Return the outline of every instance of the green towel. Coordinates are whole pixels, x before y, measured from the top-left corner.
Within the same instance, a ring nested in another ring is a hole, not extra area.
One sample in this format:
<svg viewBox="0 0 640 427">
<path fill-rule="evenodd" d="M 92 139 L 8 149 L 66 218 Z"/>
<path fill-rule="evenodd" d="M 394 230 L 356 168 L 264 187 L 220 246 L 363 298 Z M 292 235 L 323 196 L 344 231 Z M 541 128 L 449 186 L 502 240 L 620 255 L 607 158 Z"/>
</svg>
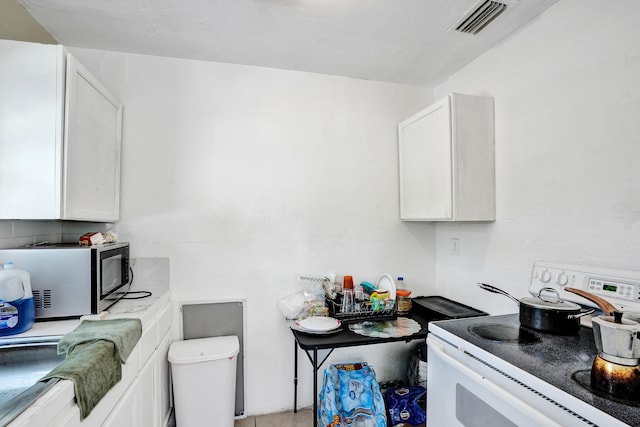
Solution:
<svg viewBox="0 0 640 427">
<path fill-rule="evenodd" d="M 101 340 L 96 340 L 90 342 L 77 344 L 63 362 L 41 379 L 43 381 L 52 378 L 60 378 L 73 381 L 76 401 L 80 409 L 80 419 L 82 420 L 87 417 L 102 398 L 122 377 L 121 366 L 114 342 Z"/>
<path fill-rule="evenodd" d="M 113 319 L 95 321 L 85 320 L 75 329 L 63 337 L 58 343 L 58 354 L 67 353 L 66 359 L 39 381 L 54 378 L 61 378 L 73 381 L 76 400 L 79 407 L 81 420 L 88 416 L 102 398 L 122 378 L 121 363 L 125 363 L 141 336 L 142 330 L 141 321 L 137 319 Z"/>
<path fill-rule="evenodd" d="M 125 363 L 128 357 L 138 341 L 142 332 L 141 320 L 137 319 L 123 318 L 121 319 L 99 320 L 95 321 L 89 320 L 83 320 L 79 326 L 61 339 L 58 344 L 58 354 L 70 354 L 76 345 L 90 342 L 98 340 L 105 340 L 112 341 L 115 345 L 121 362 Z"/>
</svg>

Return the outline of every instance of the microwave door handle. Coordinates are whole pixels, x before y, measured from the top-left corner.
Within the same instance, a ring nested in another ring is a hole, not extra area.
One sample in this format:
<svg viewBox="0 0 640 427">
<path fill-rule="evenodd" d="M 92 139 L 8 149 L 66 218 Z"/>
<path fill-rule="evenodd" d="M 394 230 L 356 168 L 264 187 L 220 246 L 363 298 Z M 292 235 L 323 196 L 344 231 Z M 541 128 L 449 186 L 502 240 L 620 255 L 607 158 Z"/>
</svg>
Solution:
<svg viewBox="0 0 640 427">
<path fill-rule="evenodd" d="M 491 394 L 497 397 L 507 405 L 526 415 L 531 419 L 536 421 L 537 425 L 543 425 L 547 427 L 562 427 L 562 425 L 552 420 L 543 414 L 509 393 L 485 377 L 477 373 L 473 370 L 446 353 L 444 344 L 440 341 L 434 338 L 429 334 L 427 341 L 427 347 L 447 365 L 458 371 L 465 377 L 474 382 Z M 453 347 L 457 351 L 464 352 L 463 350 Z"/>
</svg>

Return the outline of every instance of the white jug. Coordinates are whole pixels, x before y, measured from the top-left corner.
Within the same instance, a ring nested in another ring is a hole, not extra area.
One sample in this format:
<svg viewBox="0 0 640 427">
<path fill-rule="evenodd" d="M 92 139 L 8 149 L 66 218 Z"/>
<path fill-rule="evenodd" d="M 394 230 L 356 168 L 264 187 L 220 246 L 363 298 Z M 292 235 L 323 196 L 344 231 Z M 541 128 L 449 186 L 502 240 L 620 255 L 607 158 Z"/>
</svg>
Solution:
<svg viewBox="0 0 640 427">
<path fill-rule="evenodd" d="M 0 300 L 9 302 L 24 298 L 28 298 L 32 297 L 30 278 L 29 273 L 24 270 L 16 269 L 12 262 L 8 262 L 4 265 L 4 269 L 0 270 Z"/>
</svg>

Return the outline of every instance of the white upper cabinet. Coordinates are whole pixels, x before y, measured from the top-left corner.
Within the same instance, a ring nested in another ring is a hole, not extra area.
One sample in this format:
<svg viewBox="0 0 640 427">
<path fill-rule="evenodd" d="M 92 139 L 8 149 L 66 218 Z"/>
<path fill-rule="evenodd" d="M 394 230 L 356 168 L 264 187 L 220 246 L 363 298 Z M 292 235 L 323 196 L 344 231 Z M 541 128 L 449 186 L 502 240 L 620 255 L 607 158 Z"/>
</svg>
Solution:
<svg viewBox="0 0 640 427">
<path fill-rule="evenodd" d="M 398 124 L 399 147 L 400 217 L 405 221 L 495 221 L 494 115 L 493 98 L 458 94 L 454 93 Z"/>
<path fill-rule="evenodd" d="M 119 202 L 122 107 L 102 84 L 89 73 L 62 46 L 0 40 L 0 219 L 61 219 L 109 222 L 119 220 Z"/>
<path fill-rule="evenodd" d="M 73 57 L 69 55 L 67 59 L 65 118 L 63 193 L 62 215 L 64 219 L 115 221 L 119 219 L 119 203 L 122 107 L 101 83 L 95 78 Z"/>
</svg>

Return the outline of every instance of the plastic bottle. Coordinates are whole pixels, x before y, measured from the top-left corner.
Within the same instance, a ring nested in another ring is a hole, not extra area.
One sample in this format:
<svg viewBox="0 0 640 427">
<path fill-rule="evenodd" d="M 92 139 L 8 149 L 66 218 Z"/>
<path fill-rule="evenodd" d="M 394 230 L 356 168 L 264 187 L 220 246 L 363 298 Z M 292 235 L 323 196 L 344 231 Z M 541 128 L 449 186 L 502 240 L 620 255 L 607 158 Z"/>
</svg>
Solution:
<svg viewBox="0 0 640 427">
<path fill-rule="evenodd" d="M 31 288 L 30 277 L 28 272 L 24 270 L 16 269 L 12 262 L 7 262 L 0 271 L 0 336 L 12 335 L 21 333 L 31 328 L 35 320 L 35 304 Z"/>
<path fill-rule="evenodd" d="M 407 314 L 411 311 L 412 304 L 410 295 L 411 293 L 407 285 L 402 276 L 397 278 L 396 285 L 397 285 L 396 294 L 396 301 L 395 306 L 397 314 Z"/>
</svg>

